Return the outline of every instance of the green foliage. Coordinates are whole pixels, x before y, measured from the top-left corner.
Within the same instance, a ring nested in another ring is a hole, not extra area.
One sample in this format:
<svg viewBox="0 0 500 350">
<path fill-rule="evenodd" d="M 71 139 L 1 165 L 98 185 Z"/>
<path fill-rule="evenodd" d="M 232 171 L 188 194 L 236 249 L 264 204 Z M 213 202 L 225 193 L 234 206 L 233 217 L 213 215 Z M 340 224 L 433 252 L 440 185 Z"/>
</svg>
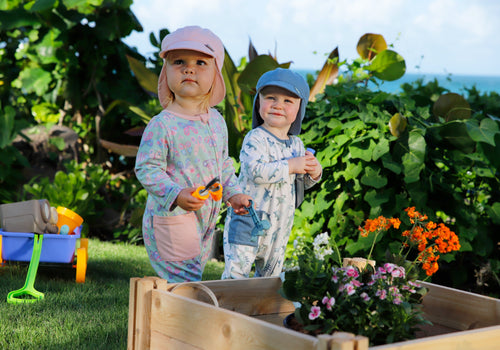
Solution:
<svg viewBox="0 0 500 350">
<path fill-rule="evenodd" d="M 110 177 L 108 171 L 99 166 L 93 165 L 86 166 L 72 161 L 65 164 L 66 171 L 57 171 L 53 180 L 46 177 L 32 179 L 29 183 L 24 185 L 25 196 L 24 200 L 31 199 L 47 199 L 52 206 L 60 206 L 65 207 L 74 211 L 84 218 L 84 232 L 89 232 L 85 227 L 100 214 L 100 209 L 104 208 L 104 198 L 101 192 L 101 188 L 108 182 Z"/>
<path fill-rule="evenodd" d="M 356 229 L 364 219 L 379 216 L 398 216 L 407 206 L 416 206 L 434 219 L 439 215 L 446 219 L 446 224 L 460 236 L 462 250 L 453 266 L 455 273 L 449 283 L 474 285 L 474 272 L 491 259 L 498 261 L 495 234 L 499 230 L 498 213 L 500 193 L 499 159 L 500 151 L 500 118 L 474 109 L 470 119 L 446 120 L 432 114 L 432 103 L 444 91 L 433 83 L 425 86 L 418 83 L 414 86 L 406 85 L 403 93 L 398 95 L 369 90 L 353 81 L 345 81 L 341 84 L 328 86 L 317 101 L 309 104 L 302 134 L 303 143 L 317 151 L 316 155 L 324 168 L 322 182 L 306 196 L 306 200 L 297 211 L 293 235 L 313 234 L 329 230 L 337 241 L 349 246 L 359 236 Z M 389 126 L 391 118 L 397 113 L 408 122 L 397 137 L 392 135 Z M 375 260 L 383 256 L 381 251 L 376 253 Z M 446 278 L 446 267 L 439 278 Z M 352 254 L 364 252 L 361 246 L 359 251 L 353 250 Z M 390 243 L 392 237 L 385 237 L 386 243 Z"/>
<path fill-rule="evenodd" d="M 14 202 L 16 199 L 16 194 L 11 188 L 15 188 L 20 178 L 22 178 L 22 168 L 30 166 L 27 160 L 12 144 L 13 140 L 18 135 L 21 123 L 15 120 L 15 110 L 10 106 L 0 109 L 0 187 L 0 203 Z"/>
<path fill-rule="evenodd" d="M 13 106 L 16 118 L 25 120 L 31 123 L 54 123 L 60 121 L 65 125 L 74 126 L 86 122 L 92 126 L 91 133 L 80 134 L 89 158 L 98 162 L 104 161 L 95 144 L 102 137 L 107 137 L 108 130 L 126 130 L 134 125 L 133 114 L 118 110 L 111 116 L 107 116 L 107 125 L 101 125 L 104 110 L 113 100 L 124 100 L 137 104 L 148 99 L 146 92 L 141 89 L 132 74 L 127 61 L 127 55 L 143 60 L 142 56 L 125 45 L 121 40 L 135 30 L 143 30 L 130 10 L 131 0 L 59 1 L 8 1 L 0 13 L 0 41 L 3 45 L 0 51 L 0 104 Z"/>
</svg>

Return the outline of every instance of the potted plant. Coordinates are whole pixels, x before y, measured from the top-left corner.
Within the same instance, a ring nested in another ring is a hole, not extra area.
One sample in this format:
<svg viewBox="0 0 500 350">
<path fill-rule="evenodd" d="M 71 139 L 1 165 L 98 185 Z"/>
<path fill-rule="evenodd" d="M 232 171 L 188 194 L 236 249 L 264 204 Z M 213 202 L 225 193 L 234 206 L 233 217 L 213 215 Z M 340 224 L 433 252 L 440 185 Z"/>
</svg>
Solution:
<svg viewBox="0 0 500 350">
<path fill-rule="evenodd" d="M 440 256 L 460 249 L 458 236 L 445 225 L 429 221 L 427 216 L 416 211 L 414 207 L 405 208 L 406 216 L 404 220 L 410 227 L 402 231 L 398 249 L 386 251 L 386 261 L 376 263 L 370 259 L 376 243 L 380 240 L 380 236 L 389 230 L 400 230 L 401 219 L 380 217 L 373 219 L 367 219 L 363 227 L 359 227 L 360 236 L 373 238 L 369 253 L 366 258 L 342 259 L 337 245 L 326 232 L 316 236 L 313 241 L 300 237 L 294 243 L 294 255 L 287 265 L 280 294 L 295 303 L 296 311 L 285 320 L 285 325 L 295 322 L 303 332 L 311 334 L 330 334 L 336 331 L 350 332 L 368 337 L 372 345 L 386 344 L 415 338 L 415 333 L 423 325 L 431 323 L 424 319 L 420 304 L 427 291 L 419 284 L 418 279 L 421 274 L 427 278 L 437 271 Z"/>
</svg>

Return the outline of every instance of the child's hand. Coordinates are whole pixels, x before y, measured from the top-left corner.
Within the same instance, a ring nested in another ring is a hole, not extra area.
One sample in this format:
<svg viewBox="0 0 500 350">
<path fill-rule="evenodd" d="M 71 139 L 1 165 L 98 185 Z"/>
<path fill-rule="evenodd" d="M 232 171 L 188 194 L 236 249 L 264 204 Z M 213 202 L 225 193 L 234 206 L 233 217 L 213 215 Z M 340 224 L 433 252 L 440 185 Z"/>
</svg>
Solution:
<svg viewBox="0 0 500 350">
<path fill-rule="evenodd" d="M 319 162 L 312 152 L 306 151 L 305 155 L 306 159 L 306 165 L 305 169 L 308 175 L 309 174 L 313 180 L 318 180 L 320 177 L 322 172 L 322 168 Z"/>
<path fill-rule="evenodd" d="M 233 196 L 228 200 L 230 206 L 232 207 L 234 212 L 239 215 L 246 214 L 249 212 L 246 208 L 250 206 L 250 201 L 253 198 L 245 194 L 237 194 Z"/>
<path fill-rule="evenodd" d="M 176 199 L 174 203 L 176 205 L 187 211 L 197 211 L 205 204 L 205 200 L 201 200 L 192 196 L 192 193 L 198 188 L 194 187 L 189 188 L 185 188 L 181 190 Z"/>
<path fill-rule="evenodd" d="M 307 174 L 306 167 L 307 156 L 303 156 L 301 157 L 296 157 L 288 159 L 289 170 L 289 174 Z"/>
</svg>

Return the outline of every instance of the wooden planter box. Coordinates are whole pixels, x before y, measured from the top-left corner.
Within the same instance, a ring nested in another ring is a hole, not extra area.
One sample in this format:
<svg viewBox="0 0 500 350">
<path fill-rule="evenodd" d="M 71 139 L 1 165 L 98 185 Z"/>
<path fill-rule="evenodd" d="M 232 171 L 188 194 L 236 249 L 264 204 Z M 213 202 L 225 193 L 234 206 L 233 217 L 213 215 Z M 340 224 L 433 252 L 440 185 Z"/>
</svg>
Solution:
<svg viewBox="0 0 500 350">
<path fill-rule="evenodd" d="M 280 278 L 257 278 L 237 280 L 209 281 L 198 282 L 211 290 L 217 299 L 218 307 L 213 305 L 213 301 L 201 290 L 181 284 L 169 284 L 164 280 L 156 277 L 131 278 L 130 289 L 128 341 L 128 350 L 157 349 L 274 349 L 359 350 L 374 349 L 406 350 L 415 349 L 436 350 L 457 349 L 500 350 L 500 300 L 428 283 L 422 284 L 430 290 L 423 302 L 426 318 L 435 325 L 424 329 L 419 339 L 380 346 L 369 347 L 368 338 L 342 332 L 314 337 L 287 329 L 282 326 L 283 318 L 294 311 L 293 304 L 276 293 L 282 284 Z M 173 289 L 181 285 L 186 288 Z"/>
</svg>

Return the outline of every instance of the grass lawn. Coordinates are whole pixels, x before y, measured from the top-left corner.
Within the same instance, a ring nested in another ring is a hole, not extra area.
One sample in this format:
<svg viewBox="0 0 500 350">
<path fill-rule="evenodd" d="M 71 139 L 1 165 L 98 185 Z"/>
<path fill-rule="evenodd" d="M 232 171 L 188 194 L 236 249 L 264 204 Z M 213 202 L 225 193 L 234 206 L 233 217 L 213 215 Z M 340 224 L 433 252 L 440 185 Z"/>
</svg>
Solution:
<svg viewBox="0 0 500 350">
<path fill-rule="evenodd" d="M 121 244 L 117 244 L 90 239 L 88 251 L 89 257 L 85 283 L 79 285 L 75 281 L 76 270 L 69 264 L 48 264 L 40 263 L 35 283 L 35 289 L 45 294 L 45 298 L 34 303 L 20 304 L 8 304 L 6 300 L 8 292 L 21 288 L 25 282 L 28 264 L 13 262 L 0 267 L 0 350 L 13 349 L 127 349 L 129 278 L 134 277 L 155 276 L 144 247 Z M 219 279 L 223 269 L 223 263 L 214 261 L 208 263 L 203 280 Z"/>
</svg>

